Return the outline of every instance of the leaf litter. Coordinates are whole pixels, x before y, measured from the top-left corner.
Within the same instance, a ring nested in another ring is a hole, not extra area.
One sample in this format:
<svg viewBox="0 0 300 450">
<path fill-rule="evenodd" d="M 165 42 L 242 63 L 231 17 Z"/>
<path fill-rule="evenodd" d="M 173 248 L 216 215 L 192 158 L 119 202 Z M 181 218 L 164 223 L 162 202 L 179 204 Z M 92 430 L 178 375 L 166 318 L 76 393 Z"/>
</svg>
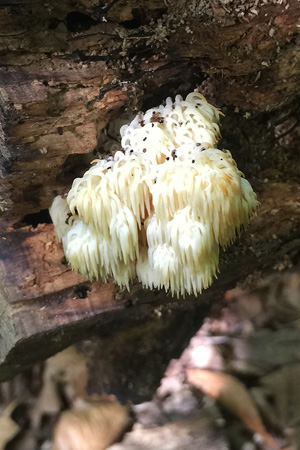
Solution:
<svg viewBox="0 0 300 450">
<path fill-rule="evenodd" d="M 210 314 L 179 359 L 171 361 L 156 393 L 151 401 L 130 407 L 121 405 L 114 396 L 103 393 L 88 395 L 87 386 L 90 378 L 102 376 L 89 370 L 89 355 L 78 352 L 75 347 L 71 347 L 48 359 L 42 366 L 38 366 L 8 383 L 2 383 L 0 391 L 0 450 L 48 450 L 97 450 L 108 448 L 112 450 L 150 450 L 158 448 L 166 450 L 202 449 L 227 450 L 269 450 L 286 449 L 293 450 L 300 447 L 300 274 L 295 273 L 282 273 L 259 282 L 256 274 L 254 283 L 250 278 L 236 288 L 227 292 L 223 299 L 214 304 Z M 130 408 L 134 413 L 134 425 L 130 432 L 133 420 Z"/>
</svg>

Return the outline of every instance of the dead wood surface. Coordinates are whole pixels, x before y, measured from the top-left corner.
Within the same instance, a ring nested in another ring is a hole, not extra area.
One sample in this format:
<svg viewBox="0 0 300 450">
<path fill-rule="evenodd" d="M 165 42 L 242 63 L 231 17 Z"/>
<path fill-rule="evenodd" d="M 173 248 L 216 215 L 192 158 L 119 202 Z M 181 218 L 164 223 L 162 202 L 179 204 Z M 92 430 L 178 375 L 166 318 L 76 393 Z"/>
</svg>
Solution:
<svg viewBox="0 0 300 450">
<path fill-rule="evenodd" d="M 246 278 L 249 273 L 263 275 L 292 266 L 294 261 L 299 255 L 300 231 L 300 187 L 296 184 L 274 185 L 266 186 L 260 197 L 262 205 L 257 216 L 239 241 L 221 256 L 220 275 L 209 290 L 203 292 L 199 298 L 173 299 L 163 291 L 144 291 L 139 284 L 133 286 L 130 292 L 122 291 L 112 283 L 104 283 L 100 281 L 91 283 L 81 276 L 73 272 L 64 262 L 62 249 L 58 243 L 52 225 L 41 225 L 34 229 L 28 227 L 20 230 L 9 231 L 0 238 L 0 265 L 2 281 L 1 316 L 2 341 L 0 375 L 1 379 L 6 379 L 23 368 L 60 350 L 73 342 L 78 341 L 93 333 L 102 336 L 112 335 L 125 328 L 131 334 L 142 323 L 149 321 L 153 326 L 144 327 L 142 333 L 150 346 L 157 347 L 166 355 L 161 364 L 163 371 L 163 366 L 173 354 L 183 349 L 184 344 L 200 326 L 211 300 L 221 298 L 226 290 Z M 118 344 L 118 352 L 128 352 L 131 344 L 124 338 L 123 342 L 124 348 Z M 173 344 L 168 346 L 160 333 L 173 335 Z M 112 337 L 112 345 L 107 347 L 113 352 L 114 342 Z M 167 319 L 172 311 L 173 322 Z"/>
<path fill-rule="evenodd" d="M 299 264 L 300 219 L 299 164 L 299 31 L 300 3 L 296 1 L 208 1 L 117 1 L 110 6 L 94 0 L 54 1 L 46 6 L 38 0 L 8 0 L 0 5 L 0 207 L 1 211 L 0 262 L 1 354 L 0 379 L 6 379 L 24 368 L 93 333 L 111 337 L 120 329 L 134 330 L 144 323 L 156 323 L 145 331 L 156 352 L 163 352 L 159 339 L 168 340 L 179 326 L 179 318 L 184 317 L 178 339 L 168 346 L 157 370 L 161 373 L 168 360 L 182 349 L 185 343 L 200 326 L 210 301 L 220 299 L 226 290 L 247 277 L 249 284 L 256 273 L 265 274 Z M 112 283 L 90 282 L 71 271 L 63 262 L 63 254 L 55 238 L 52 225 L 38 215 L 50 206 L 54 196 L 68 190 L 73 179 L 87 169 L 90 161 L 103 150 L 98 140 L 100 131 L 110 122 L 142 107 L 147 108 L 158 104 L 168 95 L 185 94 L 197 87 L 211 102 L 221 107 L 226 116 L 222 123 L 222 146 L 230 149 L 238 164 L 258 193 L 261 207 L 257 217 L 235 246 L 222 255 L 219 278 L 200 298 L 174 299 L 162 292 L 149 292 L 134 284 L 130 293 L 121 291 Z"/>
</svg>

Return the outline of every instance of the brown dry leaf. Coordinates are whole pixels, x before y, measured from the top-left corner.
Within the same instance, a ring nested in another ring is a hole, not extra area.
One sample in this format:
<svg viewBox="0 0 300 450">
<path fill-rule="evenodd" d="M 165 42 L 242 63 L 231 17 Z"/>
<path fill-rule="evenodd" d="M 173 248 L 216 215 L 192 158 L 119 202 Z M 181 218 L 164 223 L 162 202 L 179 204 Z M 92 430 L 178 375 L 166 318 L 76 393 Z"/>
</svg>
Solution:
<svg viewBox="0 0 300 450">
<path fill-rule="evenodd" d="M 247 319 L 252 322 L 255 328 L 271 323 L 279 327 L 287 325 L 299 328 L 300 324 L 300 275 L 296 272 L 271 276 L 260 282 L 257 288 L 248 292 L 237 289 L 227 292 L 227 300 L 234 303 L 234 307 L 239 321 Z M 229 305 L 229 308 L 233 306 Z"/>
<path fill-rule="evenodd" d="M 31 414 L 31 418 L 33 427 L 36 431 L 40 427 L 43 416 L 51 416 L 57 419 L 62 407 L 62 402 L 55 382 L 53 379 L 44 377 L 43 384 L 42 388 Z"/>
<path fill-rule="evenodd" d="M 281 368 L 260 379 L 264 395 L 267 402 L 271 400 L 269 406 L 272 410 L 277 421 L 277 425 L 284 430 L 294 428 L 300 425 L 300 364 L 296 363 Z"/>
<path fill-rule="evenodd" d="M 65 392 L 70 400 L 74 397 L 86 395 L 86 388 L 88 380 L 88 372 L 86 359 L 83 355 L 78 353 L 75 347 L 71 346 L 53 356 L 46 361 L 45 377 L 52 378 L 59 382 L 64 384 Z"/>
<path fill-rule="evenodd" d="M 66 398 L 72 403 L 79 397 L 86 395 L 86 387 L 88 379 L 88 371 L 85 358 L 76 351 L 75 347 L 69 347 L 46 360 L 45 367 L 43 374 L 43 385 L 35 406 L 32 412 L 32 420 L 35 430 L 40 426 L 41 418 L 45 415 L 55 417 L 60 413 L 62 404 L 61 397 L 58 387 L 63 389 Z"/>
<path fill-rule="evenodd" d="M 68 411 L 63 413 L 55 428 L 53 444 L 52 450 L 103 450 L 115 442 L 129 427 L 131 421 L 127 408 L 119 404 L 117 401 L 106 400 L 104 401 L 95 403 L 78 411 Z"/>
<path fill-rule="evenodd" d="M 12 401 L 7 407 L 0 418 L 0 450 L 4 450 L 6 446 L 7 443 L 9 442 L 19 433 L 20 429 L 19 425 L 11 418 L 11 415 L 17 405 L 17 401 Z"/>
<path fill-rule="evenodd" d="M 246 388 L 239 380 L 232 376 L 224 373 L 200 369 L 188 369 L 186 372 L 186 376 L 189 383 L 195 388 L 199 389 L 206 394 L 218 401 L 241 420 L 248 429 L 258 434 L 264 439 L 265 443 L 275 450 L 279 450 L 279 447 L 271 436 L 266 430 L 263 424 L 258 411 L 251 396 Z"/>
<path fill-rule="evenodd" d="M 274 281 L 272 283 L 272 278 L 269 285 L 268 300 L 269 307 L 273 312 L 275 319 L 279 325 L 284 325 L 289 324 L 289 326 L 294 326 L 298 328 L 300 327 L 300 276 L 298 272 L 283 274 L 279 277 L 274 277 Z"/>
<path fill-rule="evenodd" d="M 245 337 L 254 331 L 263 327 L 272 325 L 272 328 L 281 328 L 287 326 L 300 329 L 300 274 L 297 272 L 288 273 L 273 275 L 262 280 L 246 281 L 239 287 L 225 292 L 225 304 L 221 304 L 219 308 L 215 312 L 213 318 L 211 317 L 202 328 L 206 335 L 230 335 L 243 334 Z"/>
<path fill-rule="evenodd" d="M 262 328 L 255 331 L 246 337 L 242 336 L 224 337 L 223 344 L 218 345 L 219 352 L 224 359 L 226 364 L 226 371 L 230 371 L 262 377 L 281 366 L 293 363 L 300 360 L 300 348 L 298 344 L 300 340 L 300 330 L 296 328 L 282 328 L 275 330 L 266 328 Z"/>
</svg>

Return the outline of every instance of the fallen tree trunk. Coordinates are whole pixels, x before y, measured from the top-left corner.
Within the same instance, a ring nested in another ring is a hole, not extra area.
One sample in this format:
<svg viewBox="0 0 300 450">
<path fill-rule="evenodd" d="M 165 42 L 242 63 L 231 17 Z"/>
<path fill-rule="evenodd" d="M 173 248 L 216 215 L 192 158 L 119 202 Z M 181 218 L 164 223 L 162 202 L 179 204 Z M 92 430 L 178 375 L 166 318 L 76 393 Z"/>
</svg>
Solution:
<svg viewBox="0 0 300 450">
<path fill-rule="evenodd" d="M 140 325 L 145 324 L 141 331 L 140 344 L 159 349 L 159 354 L 165 354 L 162 365 L 156 369 L 161 374 L 169 358 L 177 354 L 201 324 L 211 301 L 221 299 L 225 291 L 249 276 L 245 287 L 253 285 L 263 276 L 275 270 L 282 270 L 293 266 L 299 257 L 300 229 L 300 187 L 296 184 L 270 184 L 260 196 L 262 204 L 258 215 L 240 241 L 222 255 L 218 280 L 198 298 L 175 299 L 163 292 L 143 290 L 139 284 L 133 285 L 130 292 L 118 288 L 114 283 L 90 282 L 70 269 L 65 263 L 62 250 L 56 239 L 52 225 L 39 225 L 35 230 L 30 227 L 6 232 L 0 242 L 2 288 L 1 301 L 1 332 L 2 338 L 0 368 L 0 379 L 4 380 L 33 363 L 45 358 L 67 346 L 92 334 L 111 337 L 110 352 L 114 347 L 114 335 L 125 329 L 124 336 L 136 333 Z M 129 350 L 127 340 L 123 336 L 121 340 L 125 356 Z M 117 350 L 122 353 L 119 336 Z M 171 346 L 165 343 L 171 339 Z"/>
<path fill-rule="evenodd" d="M 298 264 L 300 231 L 299 209 L 300 195 L 297 179 L 299 175 L 299 107 L 297 103 L 299 92 L 299 35 L 295 18 L 300 16 L 300 4 L 296 1 L 241 1 L 157 2 L 114 1 L 108 6 L 92 0 L 79 0 L 74 3 L 53 1 L 50 7 L 33 0 L 8 1 L 0 9 L 0 180 L 1 236 L 0 240 L 1 314 L 1 356 L 0 379 L 6 379 L 26 367 L 91 334 L 114 335 L 118 328 L 132 330 L 142 324 L 155 322 L 155 326 L 147 328 L 146 338 L 156 350 L 163 351 L 155 336 L 158 327 L 168 340 L 178 327 L 179 317 L 186 314 L 179 337 L 169 346 L 158 369 L 160 373 L 170 357 L 177 354 L 205 317 L 209 301 L 222 297 L 224 291 L 253 273 L 264 274 Z M 136 109 L 157 105 L 168 95 L 185 94 L 198 86 L 211 102 L 221 107 L 226 116 L 222 126 L 223 145 L 231 150 L 240 167 L 258 192 L 262 209 L 240 241 L 222 256 L 220 278 L 199 298 L 173 299 L 162 292 L 149 292 L 134 284 L 130 293 L 121 291 L 112 283 L 90 282 L 71 271 L 65 264 L 46 211 L 55 195 L 67 191 L 73 179 L 84 172 L 96 154 L 106 152 L 98 135 L 109 123 L 112 128 Z M 171 310 L 173 319 L 166 320 Z"/>
</svg>

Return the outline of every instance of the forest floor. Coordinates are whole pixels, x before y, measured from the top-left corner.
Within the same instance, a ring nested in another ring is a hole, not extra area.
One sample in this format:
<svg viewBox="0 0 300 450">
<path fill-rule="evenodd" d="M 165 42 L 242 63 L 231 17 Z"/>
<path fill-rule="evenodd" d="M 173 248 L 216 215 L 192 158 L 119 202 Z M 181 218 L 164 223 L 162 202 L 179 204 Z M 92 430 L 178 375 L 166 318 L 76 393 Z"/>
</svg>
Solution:
<svg viewBox="0 0 300 450">
<path fill-rule="evenodd" d="M 277 275 L 261 281 L 259 272 L 252 275 L 244 284 L 226 292 L 224 298 L 214 304 L 208 316 L 179 359 L 171 361 L 152 400 L 144 403 L 122 406 L 113 395 L 91 393 L 93 381 L 102 374 L 89 371 L 89 352 L 83 352 L 84 345 L 69 348 L 49 359 L 45 363 L 30 370 L 1 385 L 0 450 L 65 449 L 92 450 L 109 448 L 113 450 L 179 450 L 184 449 L 245 450 L 296 449 L 300 447 L 300 275 L 296 272 L 281 272 Z M 247 286 L 258 286 L 250 291 Z"/>
</svg>

